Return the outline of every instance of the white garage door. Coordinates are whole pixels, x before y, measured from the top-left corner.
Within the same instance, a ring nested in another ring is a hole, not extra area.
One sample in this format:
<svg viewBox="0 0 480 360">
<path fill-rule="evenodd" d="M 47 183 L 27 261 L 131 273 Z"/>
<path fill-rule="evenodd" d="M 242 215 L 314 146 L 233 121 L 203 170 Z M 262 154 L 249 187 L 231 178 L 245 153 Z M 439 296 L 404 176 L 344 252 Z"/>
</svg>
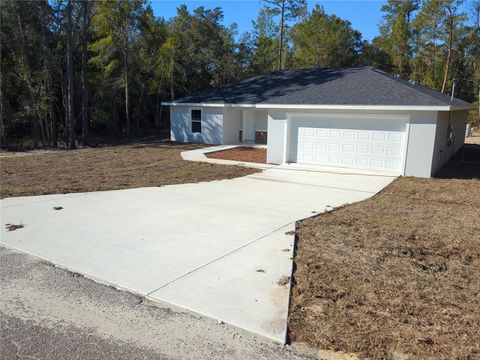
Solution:
<svg viewBox="0 0 480 360">
<path fill-rule="evenodd" d="M 405 152 L 406 134 L 406 120 L 400 118 L 354 117 L 346 115 L 330 117 L 323 115 L 304 117 L 292 117 L 291 124 L 290 161 L 301 163 L 390 171 L 401 173 L 403 168 Z"/>
</svg>

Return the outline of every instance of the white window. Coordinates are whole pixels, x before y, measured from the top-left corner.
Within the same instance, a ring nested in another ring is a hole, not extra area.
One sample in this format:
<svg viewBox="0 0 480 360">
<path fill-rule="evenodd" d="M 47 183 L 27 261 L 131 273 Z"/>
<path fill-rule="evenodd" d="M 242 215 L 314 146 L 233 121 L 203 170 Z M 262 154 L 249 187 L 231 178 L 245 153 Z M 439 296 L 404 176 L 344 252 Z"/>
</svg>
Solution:
<svg viewBox="0 0 480 360">
<path fill-rule="evenodd" d="M 192 133 L 201 133 L 201 121 L 202 115 L 201 110 L 197 109 L 193 110 L 191 110 L 191 129 Z"/>
</svg>

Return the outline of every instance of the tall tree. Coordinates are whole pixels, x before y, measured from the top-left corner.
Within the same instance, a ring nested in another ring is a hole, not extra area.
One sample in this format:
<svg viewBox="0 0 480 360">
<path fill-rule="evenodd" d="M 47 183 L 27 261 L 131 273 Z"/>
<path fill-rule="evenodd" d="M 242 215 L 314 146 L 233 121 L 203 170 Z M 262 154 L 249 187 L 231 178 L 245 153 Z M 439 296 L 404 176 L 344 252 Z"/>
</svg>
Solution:
<svg viewBox="0 0 480 360">
<path fill-rule="evenodd" d="M 393 66 L 391 59 L 390 54 L 383 49 L 381 43 L 382 39 L 379 37 L 375 37 L 371 42 L 363 41 L 361 46 L 358 64 L 362 66 L 372 66 L 378 68 L 387 72 L 392 72 Z"/>
<path fill-rule="evenodd" d="M 461 6 L 464 0 L 424 0 L 419 13 L 414 22 L 417 31 L 420 50 L 420 55 L 423 49 L 431 48 L 433 54 L 432 67 L 434 86 L 436 81 L 441 84 L 441 92 L 445 93 L 451 77 L 451 67 L 456 49 L 457 41 L 462 35 L 464 29 L 463 24 L 466 19 L 465 13 L 461 11 Z M 443 59 L 443 74 L 441 77 L 437 64 L 438 51 Z"/>
<path fill-rule="evenodd" d="M 89 34 L 89 30 L 91 18 L 91 12 L 92 2 L 88 0 L 81 0 L 82 8 L 81 40 L 82 46 L 82 141 L 84 145 L 88 145 L 89 117 L 89 94 L 88 71 L 88 54 Z"/>
<path fill-rule="evenodd" d="M 460 7 L 464 0 L 443 0 L 443 16 L 444 14 L 443 22 L 446 35 L 447 51 L 447 57 L 445 66 L 444 77 L 441 92 L 445 93 L 450 73 L 450 68 L 452 61 L 453 54 L 455 41 L 458 36 L 458 31 L 461 24 L 465 19 L 465 13 L 459 11 Z"/>
<path fill-rule="evenodd" d="M 155 125 L 158 126 L 159 122 L 159 109 L 163 85 L 165 84 L 166 72 L 165 54 L 162 50 L 168 35 L 167 27 L 165 23 L 162 19 L 156 19 L 150 6 L 147 7 L 143 17 L 140 38 L 140 45 L 138 51 L 137 63 L 135 67 L 137 74 L 136 80 L 138 85 L 137 94 L 137 104 L 135 117 L 136 123 L 136 132 L 140 133 L 140 127 L 141 119 L 144 119 L 145 107 L 148 106 L 148 96 L 153 95 L 156 99 L 154 118 Z"/>
<path fill-rule="evenodd" d="M 412 21 L 414 12 L 418 10 L 419 0 L 388 0 L 386 5 L 382 6 L 383 18 L 383 23 L 380 28 L 383 41 L 383 49 L 390 54 L 394 67 L 394 71 L 404 77 L 410 76 L 410 59 L 412 55 Z"/>
<path fill-rule="evenodd" d="M 278 65 L 278 55 L 275 48 L 277 47 L 279 34 L 278 28 L 275 24 L 271 13 L 261 8 L 255 21 L 252 21 L 253 30 L 251 47 L 253 48 L 252 53 L 252 70 L 255 75 L 263 74 L 274 70 Z"/>
<path fill-rule="evenodd" d="M 125 124 L 126 134 L 129 135 L 131 130 L 130 107 L 130 70 L 134 60 L 139 43 L 139 35 L 142 22 L 142 18 L 145 11 L 145 0 L 122 0 L 114 1 L 102 0 L 95 3 L 95 15 L 92 19 L 92 23 L 98 40 L 91 44 L 91 49 L 97 54 L 90 60 L 101 67 L 109 75 L 120 74 L 116 78 L 115 84 L 123 89 L 124 93 Z"/>
<path fill-rule="evenodd" d="M 279 22 L 280 34 L 278 45 L 278 68 L 279 70 L 283 68 L 283 60 L 284 44 L 286 24 L 290 21 L 294 20 L 300 17 L 305 15 L 307 10 L 307 5 L 306 0 L 262 0 L 269 5 L 265 8 L 272 14 L 280 18 Z"/>
<path fill-rule="evenodd" d="M 295 65 L 301 67 L 343 67 L 356 65 L 357 57 L 361 44 L 361 34 L 352 28 L 350 22 L 341 19 L 334 15 L 327 15 L 322 7 L 317 4 L 310 14 L 305 19 L 294 26 L 291 31 L 291 37 L 293 42 L 295 53 Z"/>
<path fill-rule="evenodd" d="M 32 124 L 34 143 L 40 138 L 43 145 L 50 143 L 51 134 L 50 130 L 49 102 L 52 96 L 51 89 L 49 85 L 49 63 L 50 53 L 47 47 L 48 36 L 46 23 L 51 18 L 50 7 L 46 1 L 41 1 L 30 3 L 19 1 L 2 2 L 2 29 L 5 25 L 13 31 L 2 38 L 2 47 L 7 50 L 6 56 L 8 64 L 11 60 L 13 65 L 12 78 L 18 85 L 11 95 L 17 99 L 13 101 L 21 110 L 13 115 L 18 121 Z M 12 41 L 5 46 L 4 42 Z M 8 15 L 4 15 L 4 9 Z"/>
<path fill-rule="evenodd" d="M 476 95 L 477 109 L 476 114 L 471 114 L 472 121 L 476 126 L 480 125 L 480 0 L 473 0 L 470 7 L 471 22 L 472 24 L 469 32 L 466 38 L 467 49 L 465 59 L 469 71 L 466 72 L 472 74 L 470 80 L 466 74 L 463 81 L 468 82 L 467 87 L 469 85 L 473 88 Z"/>
<path fill-rule="evenodd" d="M 74 105 L 74 75 L 73 52 L 73 22 L 72 18 L 73 8 L 72 0 L 68 0 L 66 8 L 67 26 L 67 97 L 67 113 L 68 135 L 68 147 L 73 150 L 76 146 L 75 126 Z"/>
</svg>

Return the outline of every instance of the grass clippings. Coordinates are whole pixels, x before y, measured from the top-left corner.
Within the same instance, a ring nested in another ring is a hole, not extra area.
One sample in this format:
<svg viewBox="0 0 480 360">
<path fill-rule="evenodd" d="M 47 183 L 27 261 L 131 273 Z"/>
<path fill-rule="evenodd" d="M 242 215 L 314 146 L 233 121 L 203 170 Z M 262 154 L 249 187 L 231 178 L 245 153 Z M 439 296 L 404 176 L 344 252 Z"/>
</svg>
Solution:
<svg viewBox="0 0 480 360">
<path fill-rule="evenodd" d="M 24 228 L 24 225 L 22 224 L 6 224 L 5 227 L 7 231 L 14 231 L 18 229 Z"/>
<path fill-rule="evenodd" d="M 25 156 L 17 156 L 13 153 L 3 152 L 0 158 L 0 181 L 2 185 L 0 189 L 0 197 L 6 197 L 109 190 L 148 187 L 235 178 L 259 171 L 250 168 L 186 161 L 181 158 L 180 152 L 197 148 L 201 145 L 172 143 L 168 141 L 160 141 L 144 144 L 132 144 L 73 150 L 61 150 Z"/>
<path fill-rule="evenodd" d="M 241 146 L 230 149 L 212 152 L 207 153 L 205 154 L 208 158 L 212 158 L 226 160 L 231 160 L 245 162 L 261 163 L 264 164 L 266 163 L 266 148 L 262 148 Z"/>
<path fill-rule="evenodd" d="M 324 349 L 359 354 L 364 359 L 480 359 L 480 181 L 472 180 L 399 178 L 375 197 L 298 223 L 297 233 L 298 237 L 294 277 L 296 285 L 293 289 L 289 320 L 290 338 Z"/>
</svg>

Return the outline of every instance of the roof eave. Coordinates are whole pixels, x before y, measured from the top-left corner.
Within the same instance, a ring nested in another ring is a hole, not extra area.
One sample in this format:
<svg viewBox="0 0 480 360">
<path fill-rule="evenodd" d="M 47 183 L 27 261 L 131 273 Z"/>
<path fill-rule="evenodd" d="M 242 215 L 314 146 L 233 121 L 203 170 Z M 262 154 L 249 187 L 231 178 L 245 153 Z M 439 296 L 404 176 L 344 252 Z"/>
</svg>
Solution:
<svg viewBox="0 0 480 360">
<path fill-rule="evenodd" d="M 396 111 L 449 111 L 468 110 L 476 108 L 473 104 L 463 105 L 345 105 L 327 104 L 323 105 L 307 104 L 268 104 L 264 103 L 254 104 L 236 103 L 232 104 L 220 103 L 195 103 L 177 102 L 173 101 L 171 102 L 162 102 L 162 106 L 175 106 L 202 107 L 221 107 L 244 108 L 271 109 L 293 109 L 316 110 L 375 110 L 379 111 L 383 110 Z"/>
<path fill-rule="evenodd" d="M 454 111 L 467 110 L 471 110 L 476 109 L 476 105 L 474 104 L 468 104 L 464 105 L 452 105 L 450 106 L 450 110 Z"/>
</svg>

